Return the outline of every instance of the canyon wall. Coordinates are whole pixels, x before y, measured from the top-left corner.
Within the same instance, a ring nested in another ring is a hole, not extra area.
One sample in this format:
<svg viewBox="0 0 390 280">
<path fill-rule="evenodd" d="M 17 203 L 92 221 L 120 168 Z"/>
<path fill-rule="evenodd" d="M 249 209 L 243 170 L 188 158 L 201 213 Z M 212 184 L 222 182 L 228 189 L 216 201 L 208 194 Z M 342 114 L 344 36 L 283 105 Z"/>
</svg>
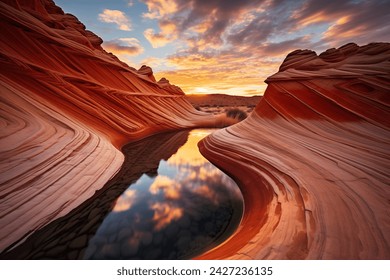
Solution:
<svg viewBox="0 0 390 280">
<path fill-rule="evenodd" d="M 162 131 L 212 124 L 212 120 L 209 115 L 196 111 L 184 98 L 184 93 L 165 79 L 156 82 L 151 67 L 144 66 L 137 70 L 126 65 L 101 47 L 102 39 L 86 29 L 73 15 L 66 14 L 50 0 L 44 1 L 7 0 L 0 2 L 0 78 L 1 102 L 0 171 L 0 251 L 24 239 L 33 232 L 68 212 L 90 197 L 108 181 L 119 169 L 123 161 L 123 154 L 118 150 L 124 143 Z"/>
<path fill-rule="evenodd" d="M 240 227 L 229 240 L 198 258 L 269 259 L 390 259 L 390 253 L 390 122 L 390 45 L 383 42 L 364 46 L 349 44 L 337 49 L 331 49 L 319 55 L 309 50 L 298 50 L 288 55 L 277 73 L 267 79 L 268 89 L 252 115 L 243 122 L 215 133 L 200 143 L 201 152 L 239 182 L 245 201 L 245 213 Z M 49 223 L 62 217 L 91 197 L 111 178 L 117 173 L 123 162 L 123 156 L 119 149 L 124 143 L 163 131 L 199 126 L 211 126 L 215 120 L 193 108 L 185 99 L 181 90 L 164 79 L 157 82 L 150 67 L 144 66 L 137 70 L 126 65 L 101 47 L 102 40 L 90 31 L 72 15 L 66 14 L 50 0 L 1 0 L 0 5 L 0 123 L 0 252 L 12 248 Z"/>
<path fill-rule="evenodd" d="M 221 246 L 199 257 L 200 258 L 264 259 L 390 259 L 390 70 L 390 43 L 375 43 L 360 47 L 355 44 L 348 44 L 337 49 L 331 49 L 319 55 L 312 51 L 298 50 L 288 55 L 277 73 L 266 80 L 268 86 L 264 96 L 250 117 L 241 123 L 212 134 L 199 144 L 202 153 L 211 161 L 232 175 L 241 186 L 245 203 L 245 211 L 241 226 L 233 237 Z"/>
</svg>

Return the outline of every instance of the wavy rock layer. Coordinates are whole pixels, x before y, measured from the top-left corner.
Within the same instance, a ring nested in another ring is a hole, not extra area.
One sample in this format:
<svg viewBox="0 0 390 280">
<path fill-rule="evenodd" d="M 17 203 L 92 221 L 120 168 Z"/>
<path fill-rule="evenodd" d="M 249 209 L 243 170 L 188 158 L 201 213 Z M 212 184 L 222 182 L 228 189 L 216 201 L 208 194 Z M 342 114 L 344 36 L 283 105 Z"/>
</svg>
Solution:
<svg viewBox="0 0 390 280">
<path fill-rule="evenodd" d="M 21 244 L 14 249 L 0 254 L 0 259 L 68 259 L 72 260 L 85 258 L 85 253 L 89 241 L 96 233 L 105 218 L 112 210 L 116 199 L 128 188 L 131 183 L 135 182 L 145 173 L 151 176 L 156 176 L 159 165 L 161 160 L 169 158 L 172 154 L 176 153 L 179 147 L 185 144 L 189 133 L 187 129 L 180 132 L 171 132 L 163 133 L 133 142 L 123 147 L 122 150 L 125 155 L 125 160 L 119 172 L 91 197 L 68 213 L 33 233 Z"/>
<path fill-rule="evenodd" d="M 182 91 L 165 80 L 156 84 L 151 68 L 145 66 L 138 71 L 121 62 L 113 55 L 105 52 L 101 47 L 102 40 L 83 26 L 74 16 L 65 13 L 51 1 L 0 1 L 0 27 L 1 31 L 0 48 L 0 117 L 0 225 L 0 251 L 22 239 L 51 221 L 66 214 L 101 188 L 119 169 L 123 161 L 123 155 L 116 149 L 127 141 L 141 138 L 160 131 L 210 124 L 210 117 L 195 110 L 184 98 Z"/>
<path fill-rule="evenodd" d="M 245 213 L 241 226 L 233 237 L 223 245 L 205 254 L 199 258 L 267 259 L 390 259 L 390 253 L 390 107 L 390 44 L 377 44 L 359 47 L 352 43 L 335 50 L 330 50 L 318 56 L 312 51 L 296 51 L 287 56 L 278 73 L 267 79 L 269 85 L 263 98 L 252 115 L 243 122 L 213 134 L 200 143 L 201 152 L 210 160 L 234 176 L 241 186 L 245 203 Z"/>
</svg>

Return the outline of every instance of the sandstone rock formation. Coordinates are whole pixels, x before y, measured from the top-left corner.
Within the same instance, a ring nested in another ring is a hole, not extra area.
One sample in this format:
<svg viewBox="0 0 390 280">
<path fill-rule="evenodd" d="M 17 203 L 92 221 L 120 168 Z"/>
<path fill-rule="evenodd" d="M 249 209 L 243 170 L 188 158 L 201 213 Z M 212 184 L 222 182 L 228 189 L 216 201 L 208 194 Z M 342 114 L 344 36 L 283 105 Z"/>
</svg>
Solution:
<svg viewBox="0 0 390 280">
<path fill-rule="evenodd" d="M 163 88 L 170 91 L 170 92 L 175 93 L 181 95 L 183 95 L 184 94 L 180 87 L 170 84 L 170 82 L 165 78 L 161 78 L 157 83 Z"/>
<path fill-rule="evenodd" d="M 161 160 L 169 158 L 182 145 L 187 141 L 189 131 L 185 130 L 180 132 L 172 132 L 162 133 L 139 140 L 124 146 L 122 150 L 125 156 L 125 160 L 119 172 L 91 197 L 68 213 L 36 231 L 29 236 L 24 242 L 12 250 L 6 251 L 0 254 L 0 259 L 84 259 L 84 254 L 90 238 L 93 237 L 107 215 L 111 212 L 116 199 L 127 189 L 131 183 L 137 181 L 145 172 L 151 176 L 156 176 L 157 170 Z"/>
<path fill-rule="evenodd" d="M 350 44 L 324 52 L 318 56 L 313 51 L 299 50 L 288 55 L 277 73 L 266 80 L 269 85 L 263 98 L 249 118 L 236 125 L 212 134 L 200 143 L 201 152 L 210 160 L 229 173 L 240 183 L 245 203 L 245 212 L 241 226 L 233 237 L 223 245 L 199 257 L 202 258 L 263 259 L 390 259 L 390 66 L 390 43 L 374 43 L 360 47 Z"/>
<path fill-rule="evenodd" d="M 151 67 L 145 65 L 141 65 L 143 66 L 137 71 L 138 74 L 147 76 L 152 82 L 156 82 L 156 80 L 153 74 L 153 71 Z"/>
<path fill-rule="evenodd" d="M 210 116 L 195 110 L 184 98 L 182 91 L 166 82 L 162 85 L 155 82 L 151 69 L 145 66 L 138 71 L 121 62 L 113 55 L 104 51 L 101 46 L 102 39 L 86 29 L 73 15 L 66 14 L 50 0 L 2 0 L 0 4 L 0 27 L 1 31 L 0 48 L 0 101 L 1 105 L 0 168 L 0 252 L 14 243 L 21 241 L 33 232 L 53 220 L 64 215 L 90 197 L 108 181 L 119 169 L 123 161 L 123 156 L 118 149 L 124 143 L 161 131 L 211 124 Z"/>
<path fill-rule="evenodd" d="M 214 134 L 200 144 L 201 152 L 239 181 L 245 200 L 245 212 L 241 226 L 229 240 L 198 258 L 267 259 L 390 259 L 390 122 L 390 48 L 389 44 L 377 43 L 360 47 L 352 44 L 329 50 L 318 56 L 310 50 L 299 50 L 288 55 L 278 72 L 267 79 L 269 85 L 265 95 L 250 117 L 243 122 Z M 50 0 L 1 0 L 0 8 L 0 126 L 0 253 L 14 247 L 49 223 L 55 220 L 40 238 L 48 237 L 57 230 L 56 226 L 76 226 L 67 221 L 80 222 L 93 211 L 84 203 L 118 172 L 124 158 L 118 148 L 128 141 L 138 139 L 162 131 L 188 127 L 213 125 L 215 120 L 196 110 L 186 101 L 180 88 L 172 85 L 165 79 L 156 82 L 151 67 L 131 68 L 101 48 L 102 39 L 86 29 L 73 15 L 66 14 Z M 61 252 L 71 258 L 77 258 L 79 245 L 85 241 L 84 233 L 96 225 L 102 214 L 94 212 L 95 218 L 80 235 L 76 250 Z M 26 253 L 33 255 L 36 238 Z M 46 253 L 59 254 L 50 250 L 52 244 L 48 243 Z M 79 207 L 86 210 L 70 212 Z M 106 190 L 100 190 L 103 198 Z"/>
</svg>

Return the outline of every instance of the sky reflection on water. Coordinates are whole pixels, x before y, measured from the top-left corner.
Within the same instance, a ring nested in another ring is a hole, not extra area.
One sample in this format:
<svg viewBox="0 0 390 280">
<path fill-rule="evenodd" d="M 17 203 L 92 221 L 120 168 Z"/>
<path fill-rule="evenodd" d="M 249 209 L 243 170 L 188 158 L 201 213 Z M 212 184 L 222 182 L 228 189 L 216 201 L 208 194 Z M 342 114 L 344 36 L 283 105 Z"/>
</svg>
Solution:
<svg viewBox="0 0 390 280">
<path fill-rule="evenodd" d="M 239 224 L 243 210 L 242 196 L 235 182 L 205 159 L 198 151 L 197 144 L 201 139 L 209 134 L 212 130 L 195 129 L 190 132 L 186 143 L 174 154 L 166 160 L 161 160 L 156 174 L 144 174 L 117 199 L 111 213 L 108 214 L 94 236 L 90 240 L 85 255 L 86 259 L 187 259 L 195 256 L 217 245 L 230 236 Z"/>
</svg>

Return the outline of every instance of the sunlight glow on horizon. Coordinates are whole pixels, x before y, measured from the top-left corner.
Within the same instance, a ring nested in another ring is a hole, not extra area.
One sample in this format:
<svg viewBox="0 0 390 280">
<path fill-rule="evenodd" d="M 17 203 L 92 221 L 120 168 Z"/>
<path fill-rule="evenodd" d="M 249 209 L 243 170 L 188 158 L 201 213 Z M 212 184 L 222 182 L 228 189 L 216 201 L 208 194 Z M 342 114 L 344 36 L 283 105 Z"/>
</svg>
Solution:
<svg viewBox="0 0 390 280">
<path fill-rule="evenodd" d="M 79 1 L 54 0 L 66 12 L 74 14 L 90 30 L 104 39 L 103 48 L 115 55 L 130 66 L 139 69 L 144 63 L 152 68 L 157 81 L 163 77 L 181 88 L 187 94 L 204 94 L 217 93 L 249 96 L 263 94 L 267 86 L 263 81 L 269 76 L 277 72 L 280 65 L 288 53 L 297 49 L 310 49 L 320 53 L 329 48 L 337 48 L 347 43 L 352 42 L 362 45 L 377 41 L 390 41 L 390 36 L 385 27 L 389 19 L 385 2 L 368 1 L 330 0 L 264 1 L 258 0 L 229 2 L 192 0 L 188 1 L 170 0 L 109 1 L 109 2 L 87 0 Z"/>
</svg>

